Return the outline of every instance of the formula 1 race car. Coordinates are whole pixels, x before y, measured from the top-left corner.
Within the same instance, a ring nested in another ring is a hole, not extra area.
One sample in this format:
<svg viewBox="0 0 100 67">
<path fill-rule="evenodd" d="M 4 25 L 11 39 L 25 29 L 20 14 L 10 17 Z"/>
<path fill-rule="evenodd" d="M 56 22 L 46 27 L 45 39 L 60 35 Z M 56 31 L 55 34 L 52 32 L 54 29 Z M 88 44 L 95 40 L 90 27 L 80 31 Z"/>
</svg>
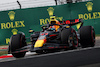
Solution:
<svg viewBox="0 0 100 67">
<path fill-rule="evenodd" d="M 93 27 L 91 26 L 83 26 L 83 21 L 82 19 L 78 19 L 72 20 L 62 21 L 62 23 L 57 20 L 54 19 L 50 21 L 49 24 L 43 25 L 42 27 L 42 31 L 38 32 L 34 32 L 33 30 L 29 30 L 29 33 L 32 33 L 30 37 L 31 45 L 27 44 L 26 41 L 27 37 L 26 39 L 24 33 L 22 33 L 14 35 L 11 36 L 8 50 L 8 53 L 10 53 L 15 57 L 17 58 L 24 57 L 27 51 L 29 51 L 39 53 L 48 53 L 50 51 L 64 49 L 73 48 L 71 49 L 76 49 L 79 45 L 80 43 L 81 47 L 85 48 L 86 47 L 91 47 L 95 46 L 95 32 Z M 79 27 L 78 31 L 76 31 L 71 27 L 74 25 L 78 24 L 81 23 L 80 27 Z M 57 28 L 52 27 L 54 26 Z"/>
</svg>

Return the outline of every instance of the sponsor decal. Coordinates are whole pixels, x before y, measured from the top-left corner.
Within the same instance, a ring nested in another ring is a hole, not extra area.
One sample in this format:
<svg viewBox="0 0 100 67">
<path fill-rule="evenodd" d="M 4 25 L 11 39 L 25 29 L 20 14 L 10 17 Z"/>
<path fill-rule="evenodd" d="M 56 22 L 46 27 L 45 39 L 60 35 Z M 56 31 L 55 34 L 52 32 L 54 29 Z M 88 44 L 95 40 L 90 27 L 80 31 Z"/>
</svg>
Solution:
<svg viewBox="0 0 100 67">
<path fill-rule="evenodd" d="M 13 35 L 16 35 L 18 33 L 18 30 L 16 28 L 22 28 L 22 27 L 25 27 L 24 20 L 18 21 L 15 20 L 15 15 L 16 13 L 14 11 L 9 11 L 8 14 L 10 21 L 7 21 L 7 22 L 3 22 L 0 24 L 1 25 L 1 28 L 3 30 L 3 29 L 13 29 L 11 31 Z M 10 38 L 7 38 L 5 39 L 6 40 L 6 44 L 9 44 L 10 41 Z M 15 21 L 14 21 L 15 20 Z"/>
<path fill-rule="evenodd" d="M 93 3 L 91 2 L 86 2 L 88 3 L 84 5 L 88 8 L 87 9 L 88 13 L 80 14 L 78 14 L 78 18 L 80 19 L 80 18 L 84 20 L 95 19 L 96 19 L 100 18 L 100 12 L 93 12 Z"/>
<path fill-rule="evenodd" d="M 89 13 L 79 14 L 78 13 L 78 18 L 81 19 L 85 20 L 96 19 L 100 18 L 100 12 L 93 12 L 93 3 L 92 2 L 88 2 L 83 6 L 86 6 L 86 8 L 88 12 Z M 80 25 L 79 23 L 77 26 L 77 29 Z"/>
<path fill-rule="evenodd" d="M 50 20 L 50 18 L 46 18 L 44 19 L 40 19 L 40 25 L 42 25 L 47 24 Z M 47 9 L 49 16 L 53 16 L 54 14 L 54 8 L 52 7 L 50 7 Z M 63 17 L 57 17 L 56 19 L 60 21 L 64 20 L 63 19 Z"/>
<path fill-rule="evenodd" d="M 86 6 L 88 11 L 91 12 L 92 11 L 93 3 L 91 2 L 87 2 Z"/>
</svg>

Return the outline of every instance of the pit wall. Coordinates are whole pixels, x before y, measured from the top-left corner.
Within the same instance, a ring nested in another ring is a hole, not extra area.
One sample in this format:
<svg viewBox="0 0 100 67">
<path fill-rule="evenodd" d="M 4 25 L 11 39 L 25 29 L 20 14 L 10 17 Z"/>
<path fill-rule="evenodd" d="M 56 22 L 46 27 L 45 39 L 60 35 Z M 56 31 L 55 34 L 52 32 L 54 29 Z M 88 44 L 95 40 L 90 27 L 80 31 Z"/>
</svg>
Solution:
<svg viewBox="0 0 100 67">
<path fill-rule="evenodd" d="M 94 27 L 96 34 L 100 34 L 99 28 L 100 24 L 100 7 L 99 9 L 100 3 L 99 5 L 100 1 L 98 0 L 98 1 L 96 0 L 94 1 L 85 2 L 77 3 L 71 3 L 63 5 L 52 6 L 44 7 L 33 8 L 23 9 L 13 10 L 0 12 L 0 45 L 4 44 L 8 44 L 10 40 L 11 35 L 17 34 L 20 31 L 24 32 L 26 36 L 26 37 L 30 36 L 30 33 L 28 33 L 29 29 L 33 29 L 35 31 L 41 31 L 41 25 L 48 24 L 46 23 L 50 21 L 49 17 L 52 15 L 56 15 L 58 20 L 60 21 L 64 20 L 68 20 L 73 19 L 82 18 L 84 21 L 84 26 L 90 25 Z M 77 27 L 77 25 L 73 27 L 76 29 Z"/>
</svg>

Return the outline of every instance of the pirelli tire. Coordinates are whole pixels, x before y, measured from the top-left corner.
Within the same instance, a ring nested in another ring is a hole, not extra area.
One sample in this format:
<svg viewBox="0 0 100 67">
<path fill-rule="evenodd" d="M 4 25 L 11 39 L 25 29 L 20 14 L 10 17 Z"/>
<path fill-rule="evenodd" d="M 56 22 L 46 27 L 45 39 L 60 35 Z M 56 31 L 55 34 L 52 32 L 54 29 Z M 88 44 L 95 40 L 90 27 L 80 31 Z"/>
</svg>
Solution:
<svg viewBox="0 0 100 67">
<path fill-rule="evenodd" d="M 15 34 L 17 35 L 12 35 L 10 39 L 9 48 L 9 53 L 10 51 L 15 58 L 20 58 L 25 56 L 26 52 L 22 52 L 14 53 L 16 50 L 21 48 L 25 46 L 26 46 L 25 37 L 24 35 L 20 34 Z"/>
<path fill-rule="evenodd" d="M 80 43 L 83 48 L 88 47 L 94 47 L 95 45 L 95 32 L 93 27 L 91 26 L 83 26 L 80 30 Z"/>
<path fill-rule="evenodd" d="M 68 44 L 70 48 L 75 49 L 78 47 L 78 38 L 76 32 L 73 28 L 67 28 L 69 29 L 65 28 L 67 29 L 63 29 L 61 33 L 61 40 L 63 44 Z"/>
</svg>

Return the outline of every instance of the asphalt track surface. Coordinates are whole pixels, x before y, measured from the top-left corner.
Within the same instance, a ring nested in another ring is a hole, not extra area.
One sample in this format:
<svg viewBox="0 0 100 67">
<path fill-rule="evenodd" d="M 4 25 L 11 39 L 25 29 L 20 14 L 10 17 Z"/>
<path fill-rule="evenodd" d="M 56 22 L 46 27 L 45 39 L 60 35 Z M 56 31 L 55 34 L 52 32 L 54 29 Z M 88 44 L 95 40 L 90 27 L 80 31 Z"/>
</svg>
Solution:
<svg viewBox="0 0 100 67">
<path fill-rule="evenodd" d="M 2 61 L 1 59 L 0 66 L 1 67 L 100 67 L 100 45 L 99 47 L 100 41 L 97 41 L 96 46 L 93 48 L 80 48 L 75 50 L 71 50 L 58 52 L 46 54 L 38 55 L 34 54 L 29 56 L 27 56 L 24 58 L 14 59 L 16 58 L 9 58 L 4 60 L 6 61 Z"/>
</svg>

